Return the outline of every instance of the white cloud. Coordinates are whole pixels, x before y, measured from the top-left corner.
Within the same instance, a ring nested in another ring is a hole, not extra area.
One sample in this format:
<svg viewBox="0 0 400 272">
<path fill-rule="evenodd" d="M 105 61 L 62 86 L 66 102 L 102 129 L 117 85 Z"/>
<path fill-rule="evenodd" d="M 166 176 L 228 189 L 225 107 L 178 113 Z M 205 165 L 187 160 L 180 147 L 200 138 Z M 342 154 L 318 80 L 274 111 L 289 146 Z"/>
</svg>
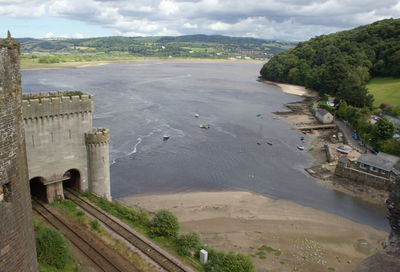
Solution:
<svg viewBox="0 0 400 272">
<path fill-rule="evenodd" d="M 232 28 L 232 24 L 231 26 L 230 24 L 219 21 L 214 23 L 213 23 L 209 26 L 211 30 L 220 31 L 226 31 Z"/>
<path fill-rule="evenodd" d="M 80 39 L 84 38 L 84 35 L 80 33 L 74 33 L 72 36 L 73 38 Z"/>
<path fill-rule="evenodd" d="M 183 24 L 184 27 L 190 29 L 197 29 L 198 27 L 198 25 L 196 24 L 192 24 L 187 22 Z"/>
<path fill-rule="evenodd" d="M 39 18 L 45 15 L 47 3 L 42 1 L 24 1 L 18 0 L 12 1 L 0 1 L 0 15 L 11 18 Z"/>
<path fill-rule="evenodd" d="M 162 0 L 160 4 L 159 5 L 159 9 L 161 13 L 167 15 L 171 15 L 176 13 L 179 11 L 179 7 L 178 4 L 172 1 L 166 0 Z"/>
<path fill-rule="evenodd" d="M 55 36 L 54 33 L 50 32 L 49 32 L 45 34 L 45 38 L 53 38 Z"/>
<path fill-rule="evenodd" d="M 315 0 L 311 1 L 307 0 L 196 0 L 54 0 L 0 0 L 0 16 L 12 18 L 40 18 L 48 14 L 49 18 L 61 18 L 83 22 L 112 30 L 115 34 L 122 35 L 146 36 L 153 35 L 208 34 L 221 34 L 235 36 L 248 36 L 264 38 L 304 40 L 317 35 L 330 33 L 351 28 L 385 18 L 400 18 L 400 0 Z M 77 28 L 70 33 L 81 31 Z"/>
</svg>

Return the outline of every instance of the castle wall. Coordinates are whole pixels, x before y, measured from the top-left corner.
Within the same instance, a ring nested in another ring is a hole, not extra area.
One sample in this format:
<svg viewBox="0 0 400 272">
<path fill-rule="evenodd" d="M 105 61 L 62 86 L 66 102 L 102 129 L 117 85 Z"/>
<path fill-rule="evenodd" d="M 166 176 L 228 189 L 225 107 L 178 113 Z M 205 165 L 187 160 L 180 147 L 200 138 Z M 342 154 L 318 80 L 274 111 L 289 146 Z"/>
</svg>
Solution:
<svg viewBox="0 0 400 272">
<path fill-rule="evenodd" d="M 21 100 L 22 96 L 21 85 L 21 78 L 19 68 L 19 46 L 14 39 L 10 37 L 0 41 L 0 272 L 13 271 L 38 271 L 36 256 L 36 249 L 34 237 L 32 215 L 30 192 L 29 188 L 23 125 L 21 107 Z"/>
<path fill-rule="evenodd" d="M 41 94 L 38 99 L 33 96 L 23 99 L 23 113 L 27 148 L 29 171 L 29 178 L 42 177 L 45 179 L 45 183 L 63 179 L 64 174 L 69 170 L 73 169 L 79 171 L 81 180 L 80 189 L 82 191 L 89 189 L 88 172 L 87 154 L 85 142 L 85 133 L 92 131 L 92 120 L 94 97 L 89 95 L 73 96 L 64 96 L 60 93 L 55 96 L 51 93 L 49 94 Z"/>
</svg>

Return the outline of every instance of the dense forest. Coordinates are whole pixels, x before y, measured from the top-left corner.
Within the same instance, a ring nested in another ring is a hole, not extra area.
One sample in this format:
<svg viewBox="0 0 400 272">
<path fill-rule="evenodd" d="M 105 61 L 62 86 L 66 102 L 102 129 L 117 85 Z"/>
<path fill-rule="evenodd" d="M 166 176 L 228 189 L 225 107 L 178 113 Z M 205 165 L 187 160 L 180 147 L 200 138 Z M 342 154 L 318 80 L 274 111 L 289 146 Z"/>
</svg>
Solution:
<svg viewBox="0 0 400 272">
<path fill-rule="evenodd" d="M 352 30 L 316 37 L 306 42 L 300 43 L 294 48 L 274 56 L 269 62 L 265 64 L 260 72 L 263 78 L 273 81 L 291 83 L 305 86 L 318 91 L 321 95 L 326 94 L 332 95 L 356 107 L 372 106 L 373 96 L 368 94 L 365 84 L 373 77 L 381 76 L 400 77 L 400 19 L 386 19 L 372 24 L 359 27 Z"/>
<path fill-rule="evenodd" d="M 212 58 L 221 59 L 234 57 L 258 59 L 270 59 L 273 55 L 294 47 L 298 43 L 273 40 L 267 40 L 251 38 L 231 37 L 216 35 L 187 35 L 189 36 L 167 37 L 119 37 L 121 36 L 110 37 L 79 39 L 36 39 L 28 38 L 16 39 L 20 42 L 23 55 L 37 56 L 50 55 L 61 58 L 66 55 L 85 56 L 92 56 L 101 54 L 108 55 L 136 56 L 141 57 L 162 57 L 201 58 Z M 56 62 L 57 58 L 51 58 L 51 60 Z"/>
</svg>

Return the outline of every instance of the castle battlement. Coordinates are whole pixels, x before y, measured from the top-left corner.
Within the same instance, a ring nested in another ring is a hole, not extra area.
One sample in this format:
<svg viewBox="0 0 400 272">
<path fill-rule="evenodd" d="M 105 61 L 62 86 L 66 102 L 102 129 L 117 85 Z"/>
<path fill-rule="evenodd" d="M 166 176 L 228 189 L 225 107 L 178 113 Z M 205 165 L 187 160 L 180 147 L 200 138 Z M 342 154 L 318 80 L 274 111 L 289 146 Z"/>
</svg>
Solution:
<svg viewBox="0 0 400 272">
<path fill-rule="evenodd" d="M 45 93 L 45 92 L 30 94 L 23 94 L 22 107 L 23 115 L 24 119 L 37 118 L 49 117 L 63 115 L 67 114 L 84 113 L 93 113 L 94 107 L 94 96 L 89 94 L 74 95 L 76 94 L 76 92 L 62 91 L 57 92 L 53 92 Z"/>
<path fill-rule="evenodd" d="M 96 128 L 91 131 L 93 132 L 85 133 L 85 140 L 87 145 L 96 144 L 107 144 L 109 143 L 110 135 L 110 130 L 105 128 Z"/>
</svg>

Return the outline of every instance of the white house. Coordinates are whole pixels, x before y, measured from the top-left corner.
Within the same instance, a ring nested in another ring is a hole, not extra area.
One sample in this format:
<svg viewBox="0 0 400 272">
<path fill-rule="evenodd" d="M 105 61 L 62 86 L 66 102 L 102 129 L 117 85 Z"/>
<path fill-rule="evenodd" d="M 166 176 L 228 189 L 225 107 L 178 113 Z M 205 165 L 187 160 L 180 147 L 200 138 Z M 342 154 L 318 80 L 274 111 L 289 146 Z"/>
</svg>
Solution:
<svg viewBox="0 0 400 272">
<path fill-rule="evenodd" d="M 324 109 L 318 108 L 317 108 L 315 112 L 315 115 L 316 117 L 320 122 L 324 124 L 328 124 L 333 122 L 333 115 Z"/>
</svg>

